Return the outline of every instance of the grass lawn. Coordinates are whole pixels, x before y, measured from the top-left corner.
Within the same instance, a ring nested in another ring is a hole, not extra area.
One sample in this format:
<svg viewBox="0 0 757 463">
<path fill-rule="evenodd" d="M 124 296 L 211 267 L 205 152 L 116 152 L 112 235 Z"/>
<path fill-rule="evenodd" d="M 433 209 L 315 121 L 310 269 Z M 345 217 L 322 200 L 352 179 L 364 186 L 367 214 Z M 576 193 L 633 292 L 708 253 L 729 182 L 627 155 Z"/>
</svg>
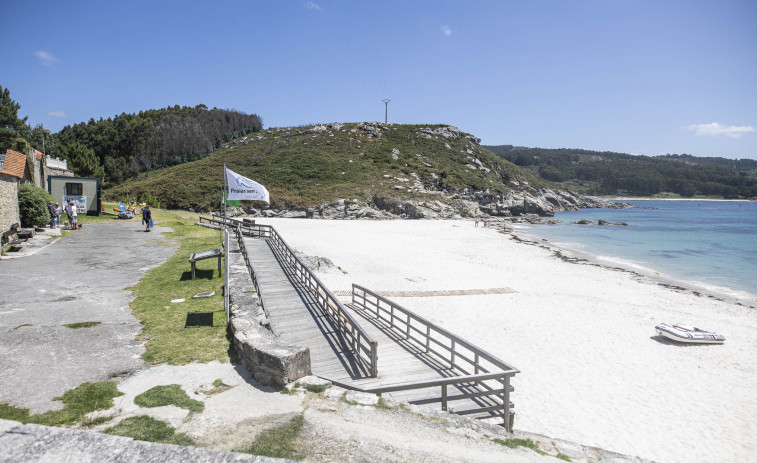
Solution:
<svg viewBox="0 0 757 463">
<path fill-rule="evenodd" d="M 130 437 L 137 440 L 173 444 L 186 446 L 193 445 L 192 439 L 184 433 L 175 433 L 175 428 L 164 422 L 144 415 L 124 419 L 116 425 L 105 430 L 106 434 L 116 435 Z"/>
<path fill-rule="evenodd" d="M 86 383 L 66 392 L 60 397 L 53 399 L 63 401 L 64 409 L 49 411 L 41 414 L 31 415 L 29 409 L 17 407 L 4 403 L 0 403 L 0 418 L 18 421 L 24 423 L 32 423 L 53 426 L 69 425 L 80 423 L 85 424 L 84 415 L 95 410 L 106 410 L 113 407 L 113 398 L 124 394 L 117 389 L 115 382 Z"/>
<path fill-rule="evenodd" d="M 298 415 L 288 422 L 282 425 L 262 431 L 248 447 L 234 449 L 234 451 L 256 455 L 297 460 L 303 458 L 298 452 L 296 446 L 296 440 L 300 433 L 304 423 L 303 415 Z"/>
<path fill-rule="evenodd" d="M 177 383 L 172 385 L 156 386 L 135 397 L 134 403 L 142 407 L 150 408 L 171 405 L 186 409 L 192 412 L 202 412 L 204 409 L 204 403 L 190 398 L 186 392 Z"/>
<path fill-rule="evenodd" d="M 164 235 L 178 246 L 177 252 L 159 267 L 149 270 L 139 283 L 131 288 L 136 296 L 131 304 L 132 312 L 144 326 L 138 338 L 146 341 L 146 351 L 142 356 L 145 361 L 151 364 L 169 363 L 175 365 L 187 364 L 192 362 L 227 361 L 230 344 L 227 338 L 222 290 L 224 279 L 217 273 L 217 259 L 209 259 L 197 262 L 196 280 L 192 280 L 188 259 L 192 253 L 220 247 L 221 239 L 220 231 L 194 225 L 198 221 L 197 214 L 184 211 L 171 211 L 155 209 L 153 213 L 153 220 L 156 224 L 174 230 Z M 197 293 L 215 291 L 217 295 L 207 298 L 192 299 Z M 208 320 L 207 324 L 191 323 L 192 316 L 187 315 L 199 313 L 200 320 Z M 170 301 L 184 298 L 184 302 L 176 303 Z"/>
</svg>

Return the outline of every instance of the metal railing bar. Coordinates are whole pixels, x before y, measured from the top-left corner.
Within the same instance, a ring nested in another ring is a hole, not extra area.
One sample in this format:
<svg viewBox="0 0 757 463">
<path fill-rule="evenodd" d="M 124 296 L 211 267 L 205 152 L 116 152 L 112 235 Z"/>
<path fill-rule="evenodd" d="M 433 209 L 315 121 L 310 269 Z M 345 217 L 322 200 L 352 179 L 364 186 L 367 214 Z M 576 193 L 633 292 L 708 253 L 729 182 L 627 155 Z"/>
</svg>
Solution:
<svg viewBox="0 0 757 463">
<path fill-rule="evenodd" d="M 406 390 L 418 389 L 437 386 L 444 384 L 462 384 L 494 379 L 504 376 L 511 376 L 519 372 L 518 370 L 510 370 L 508 371 L 475 375 L 456 376 L 416 382 L 402 383 L 386 386 L 365 389 L 364 392 L 381 393 L 392 392 Z"/>
<path fill-rule="evenodd" d="M 502 389 L 487 391 L 482 391 L 474 393 L 463 394 L 453 395 L 448 396 L 447 401 L 454 401 L 480 397 L 489 397 L 494 400 L 501 401 L 501 398 L 497 396 L 493 397 L 490 397 L 495 394 L 500 394 L 504 392 L 505 391 Z M 428 399 L 413 400 L 412 403 L 418 405 L 422 405 L 441 402 L 441 398 L 430 398 Z"/>
</svg>

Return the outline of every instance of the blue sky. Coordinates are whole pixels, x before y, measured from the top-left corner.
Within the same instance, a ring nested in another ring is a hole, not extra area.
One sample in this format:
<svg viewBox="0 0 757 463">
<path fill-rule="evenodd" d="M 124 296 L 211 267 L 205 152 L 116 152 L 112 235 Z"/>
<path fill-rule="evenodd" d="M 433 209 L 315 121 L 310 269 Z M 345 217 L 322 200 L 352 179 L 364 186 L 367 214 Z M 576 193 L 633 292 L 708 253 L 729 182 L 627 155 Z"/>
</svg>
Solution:
<svg viewBox="0 0 757 463">
<path fill-rule="evenodd" d="M 568 147 L 651 155 L 675 153 L 757 159 L 757 1 L 359 1 L 129 1 L 74 1 L 0 0 L 4 26 L 0 30 L 0 85 L 8 88 L 32 126 L 40 123 L 54 131 L 73 123 L 178 104 L 228 108 L 261 115 L 266 128 L 325 122 L 384 120 L 384 98 L 388 98 L 389 123 L 448 123 L 482 138 L 483 144 L 510 144 L 551 148 Z"/>
</svg>

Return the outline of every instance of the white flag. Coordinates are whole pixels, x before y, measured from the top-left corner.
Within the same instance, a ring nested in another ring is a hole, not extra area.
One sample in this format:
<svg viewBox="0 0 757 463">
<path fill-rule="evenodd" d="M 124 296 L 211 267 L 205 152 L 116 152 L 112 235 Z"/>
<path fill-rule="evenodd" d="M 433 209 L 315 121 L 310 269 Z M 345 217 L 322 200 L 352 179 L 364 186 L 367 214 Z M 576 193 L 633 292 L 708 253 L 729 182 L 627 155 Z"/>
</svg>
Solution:
<svg viewBox="0 0 757 463">
<path fill-rule="evenodd" d="M 248 178 L 234 172 L 226 168 L 226 173 L 228 189 L 228 200 L 252 200 L 263 201 L 270 204 L 269 193 L 264 186 Z"/>
</svg>

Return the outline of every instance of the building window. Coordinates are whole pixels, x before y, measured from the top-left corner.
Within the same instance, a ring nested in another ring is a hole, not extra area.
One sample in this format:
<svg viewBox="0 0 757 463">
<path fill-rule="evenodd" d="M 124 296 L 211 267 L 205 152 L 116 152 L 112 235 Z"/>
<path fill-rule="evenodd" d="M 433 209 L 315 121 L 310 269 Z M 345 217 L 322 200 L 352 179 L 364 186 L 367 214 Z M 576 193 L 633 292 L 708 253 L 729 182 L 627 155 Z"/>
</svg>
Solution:
<svg viewBox="0 0 757 463">
<path fill-rule="evenodd" d="M 73 196 L 81 196 L 83 193 L 83 187 L 82 183 L 66 183 L 65 186 L 66 195 Z"/>
</svg>

